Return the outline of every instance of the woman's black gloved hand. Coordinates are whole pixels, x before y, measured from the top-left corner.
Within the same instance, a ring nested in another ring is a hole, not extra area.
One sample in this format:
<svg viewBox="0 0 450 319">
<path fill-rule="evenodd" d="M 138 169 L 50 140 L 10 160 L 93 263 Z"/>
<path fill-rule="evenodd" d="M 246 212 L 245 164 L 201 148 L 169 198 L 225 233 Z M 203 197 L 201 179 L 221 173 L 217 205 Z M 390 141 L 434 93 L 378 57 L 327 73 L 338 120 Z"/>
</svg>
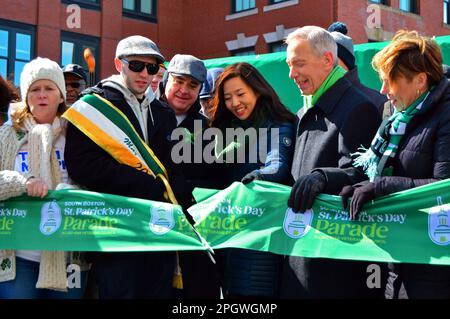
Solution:
<svg viewBox="0 0 450 319">
<path fill-rule="evenodd" d="M 311 209 L 314 201 L 317 196 L 324 191 L 327 183 L 325 175 L 319 171 L 315 171 L 310 174 L 302 176 L 297 180 L 292 188 L 288 202 L 288 206 L 292 208 L 294 212 L 298 213 L 300 212 L 302 213 L 309 209 Z"/>
<path fill-rule="evenodd" d="M 345 210 L 347 208 L 348 200 L 351 196 L 350 207 L 350 220 L 356 220 L 357 216 L 360 212 L 363 206 L 368 202 L 375 198 L 375 185 L 372 181 L 363 185 L 358 184 L 351 186 L 344 186 L 339 194 L 342 198 L 342 205 Z"/>
<path fill-rule="evenodd" d="M 243 177 L 241 181 L 243 184 L 247 184 L 255 180 L 263 180 L 262 176 L 260 172 L 255 170 L 247 174 Z"/>
</svg>

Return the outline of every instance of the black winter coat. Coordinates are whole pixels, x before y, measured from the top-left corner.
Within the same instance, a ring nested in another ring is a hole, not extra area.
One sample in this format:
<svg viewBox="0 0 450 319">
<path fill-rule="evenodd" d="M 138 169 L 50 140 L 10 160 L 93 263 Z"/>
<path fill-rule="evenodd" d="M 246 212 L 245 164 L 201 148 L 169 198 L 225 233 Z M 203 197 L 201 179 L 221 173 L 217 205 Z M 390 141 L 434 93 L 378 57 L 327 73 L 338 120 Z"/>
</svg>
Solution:
<svg viewBox="0 0 450 319">
<path fill-rule="evenodd" d="M 344 185 L 353 184 L 366 179 L 362 171 L 353 167 L 351 153 L 355 152 L 361 145 L 368 147 L 379 126 L 381 118 L 377 109 L 367 96 L 344 77 L 339 80 L 320 97 L 315 106 L 306 112 L 302 108 L 298 113 L 298 123 L 294 158 L 292 166 L 292 174 L 295 180 L 318 169 L 326 175 L 327 181 L 327 188 L 324 193 L 338 194 Z M 287 256 L 284 261 L 281 286 L 281 298 L 364 298 L 373 297 L 373 292 L 368 291 L 366 284 L 368 262 L 336 260 L 323 258 L 310 258 Z M 376 291 L 374 295 L 381 297 L 383 292 Z"/>
<path fill-rule="evenodd" d="M 377 91 L 362 84 L 360 81 L 357 67 L 353 68 L 355 69 L 350 70 L 346 73 L 344 77 L 346 78 L 366 95 L 372 103 L 376 106 L 379 111 L 380 115 L 382 115 L 383 114 L 384 106 L 388 98 Z"/>
<path fill-rule="evenodd" d="M 67 130 L 65 153 L 65 160 L 69 175 L 73 181 L 89 190 L 106 193 L 158 201 L 165 201 L 163 195 L 165 189 L 162 183 L 151 176 L 136 169 L 118 162 L 77 128 L 69 123 Z M 148 128 L 149 146 L 165 167 L 169 163 L 171 146 L 170 135 L 172 131 L 176 126 L 176 119 L 174 113 L 157 100 L 153 100 L 150 105 L 152 114 L 148 116 Z M 143 134 L 136 116 L 120 91 L 110 87 L 102 87 L 101 83 L 96 87 L 87 90 L 83 93 L 88 93 L 93 90 L 108 100 L 124 113 L 143 140 Z"/>
<path fill-rule="evenodd" d="M 343 185 L 350 185 L 366 179 L 362 171 L 353 167 L 351 153 L 355 152 L 361 145 L 368 147 L 379 126 L 381 119 L 376 108 L 366 95 L 344 78 L 341 78 L 319 99 L 314 107 L 305 113 L 303 108 L 299 110 L 297 114 L 298 120 L 296 142 L 292 170 L 292 175 L 295 180 L 304 175 L 310 174 L 315 169 L 320 169 L 326 176 L 329 182 L 325 192 L 331 194 L 338 194 Z"/>
<path fill-rule="evenodd" d="M 172 172 L 178 176 L 182 177 L 184 182 L 183 191 L 179 196 L 183 198 L 177 198 L 182 206 L 186 209 L 195 203 L 191 193 L 195 187 L 210 188 L 218 188 L 216 181 L 218 177 L 214 176 L 214 171 L 211 164 L 207 164 L 204 159 L 203 152 L 204 148 L 210 141 L 203 140 L 203 133 L 208 127 L 208 120 L 204 115 L 200 113 L 201 106 L 198 98 L 189 109 L 184 119 L 177 127 L 177 133 L 172 135 Z M 165 95 L 163 94 L 159 99 L 169 108 Z M 184 153 L 184 149 L 189 149 L 187 157 Z M 185 129 L 182 135 L 178 133 L 180 129 Z M 162 88 L 166 88 L 163 84 Z"/>
<path fill-rule="evenodd" d="M 378 197 L 424 185 L 444 179 L 450 178 L 450 83 L 448 79 L 443 79 L 424 102 L 421 110 L 415 115 L 407 126 L 406 131 L 398 147 L 397 156 L 386 164 L 393 167 L 393 176 L 384 176 L 375 178 L 375 196 Z M 408 298 L 419 299 L 429 298 L 436 299 L 450 299 L 450 266 L 445 266 L 418 264 L 398 264 L 390 264 L 391 274 L 386 290 L 386 297 L 395 298 L 399 292 L 400 283 L 402 282 Z"/>
</svg>

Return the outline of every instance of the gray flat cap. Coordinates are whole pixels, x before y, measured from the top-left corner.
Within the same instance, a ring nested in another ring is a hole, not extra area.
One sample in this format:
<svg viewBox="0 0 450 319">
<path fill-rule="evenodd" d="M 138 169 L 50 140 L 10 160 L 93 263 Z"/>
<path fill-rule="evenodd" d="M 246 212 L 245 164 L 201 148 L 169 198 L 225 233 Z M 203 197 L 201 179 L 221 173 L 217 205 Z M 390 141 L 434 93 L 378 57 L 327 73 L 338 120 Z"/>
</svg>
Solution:
<svg viewBox="0 0 450 319">
<path fill-rule="evenodd" d="M 199 59 L 191 55 L 176 54 L 171 60 L 168 66 L 167 72 L 177 75 L 184 75 L 189 76 L 193 78 L 198 82 L 203 83 L 206 78 L 207 70 L 203 62 Z"/>
<path fill-rule="evenodd" d="M 116 50 L 116 58 L 122 58 L 128 56 L 146 56 L 155 57 L 158 61 L 158 63 L 163 63 L 165 60 L 163 56 L 160 52 L 156 44 L 151 40 L 142 36 L 136 35 L 122 39 L 118 44 Z"/>
</svg>

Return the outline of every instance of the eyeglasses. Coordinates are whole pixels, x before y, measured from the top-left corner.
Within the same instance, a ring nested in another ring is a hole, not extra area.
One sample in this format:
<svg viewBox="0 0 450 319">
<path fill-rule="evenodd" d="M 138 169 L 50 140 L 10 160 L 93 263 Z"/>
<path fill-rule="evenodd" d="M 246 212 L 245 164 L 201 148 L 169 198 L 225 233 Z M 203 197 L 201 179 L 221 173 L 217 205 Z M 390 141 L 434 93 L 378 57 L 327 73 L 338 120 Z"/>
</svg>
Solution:
<svg viewBox="0 0 450 319">
<path fill-rule="evenodd" d="M 130 61 L 127 60 L 123 58 L 121 60 L 126 63 L 128 64 L 128 67 L 131 71 L 136 72 L 142 72 L 143 69 L 146 68 L 149 75 L 153 75 L 157 74 L 158 71 L 160 66 L 156 63 L 148 63 L 136 60 Z"/>
<path fill-rule="evenodd" d="M 71 87 L 75 89 L 76 89 L 80 88 L 81 84 L 80 82 L 66 82 L 65 85 L 67 89 L 67 87 Z"/>
</svg>

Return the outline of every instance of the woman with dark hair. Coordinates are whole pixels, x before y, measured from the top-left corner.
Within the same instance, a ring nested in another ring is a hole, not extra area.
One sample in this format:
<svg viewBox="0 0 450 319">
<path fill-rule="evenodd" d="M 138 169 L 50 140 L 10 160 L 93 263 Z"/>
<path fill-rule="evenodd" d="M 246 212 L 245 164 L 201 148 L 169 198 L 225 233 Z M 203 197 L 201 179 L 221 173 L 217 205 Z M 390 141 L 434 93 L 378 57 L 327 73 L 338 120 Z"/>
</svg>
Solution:
<svg viewBox="0 0 450 319">
<path fill-rule="evenodd" d="M 254 180 L 262 180 L 286 184 L 291 184 L 291 177 L 290 173 L 294 148 L 293 141 L 295 134 L 295 117 L 281 102 L 273 89 L 256 68 L 247 63 L 238 63 L 227 67 L 217 80 L 212 112 L 213 116 L 212 127 L 218 128 L 222 133 L 222 138 L 228 145 L 222 149 L 216 151 L 220 159 L 225 160 L 224 169 L 222 167 L 224 187 L 235 181 L 241 181 L 246 184 Z M 277 297 L 281 264 L 281 256 L 270 253 L 240 249 L 229 249 L 223 250 L 224 258 L 224 297 Z"/>
<path fill-rule="evenodd" d="M 293 148 L 292 144 L 295 134 L 295 117 L 281 102 L 274 90 L 257 69 L 248 63 L 242 62 L 228 66 L 217 80 L 217 86 L 213 102 L 212 112 L 213 116 L 211 126 L 221 129 L 225 142 L 228 141 L 227 130 L 231 134 L 239 131 L 229 130 L 241 128 L 245 130 L 251 128 L 256 130 L 257 140 L 251 141 L 256 136 L 236 136 L 238 141 L 228 146 L 216 153 L 221 153 L 221 157 L 226 160 L 227 153 L 235 151 L 236 159 L 241 160 L 237 163 L 226 163 L 228 170 L 226 186 L 235 181 L 240 181 L 248 183 L 255 179 L 264 180 L 285 184 L 291 184 L 290 169 L 291 165 Z M 267 147 L 267 153 L 265 158 L 259 157 L 257 161 L 252 161 L 260 151 L 261 146 Z M 271 145 L 271 140 L 278 138 L 280 142 L 276 145 Z"/>
<path fill-rule="evenodd" d="M 347 206 L 348 198 L 352 196 L 350 204 L 350 217 L 355 220 L 364 204 L 375 198 L 450 178 L 450 82 L 443 74 L 441 50 L 434 40 L 420 36 L 417 32 L 399 31 L 389 45 L 375 55 L 372 64 L 375 70 L 379 73 L 382 83 L 381 93 L 386 95 L 395 108 L 394 114 L 383 121 L 369 149 L 359 155 L 355 160 L 354 165 L 363 167 L 369 180 L 353 186 L 345 186 L 341 192 L 343 207 Z M 386 297 L 397 298 L 402 282 L 407 296 L 415 299 L 432 298 L 450 298 L 450 266 L 404 263 L 390 264 L 390 276 L 386 289 Z"/>
<path fill-rule="evenodd" d="M 8 109 L 11 102 L 19 100 L 19 96 L 16 90 L 12 84 L 4 79 L 0 74 L 0 125 L 7 121 L 8 117 Z"/>
</svg>

